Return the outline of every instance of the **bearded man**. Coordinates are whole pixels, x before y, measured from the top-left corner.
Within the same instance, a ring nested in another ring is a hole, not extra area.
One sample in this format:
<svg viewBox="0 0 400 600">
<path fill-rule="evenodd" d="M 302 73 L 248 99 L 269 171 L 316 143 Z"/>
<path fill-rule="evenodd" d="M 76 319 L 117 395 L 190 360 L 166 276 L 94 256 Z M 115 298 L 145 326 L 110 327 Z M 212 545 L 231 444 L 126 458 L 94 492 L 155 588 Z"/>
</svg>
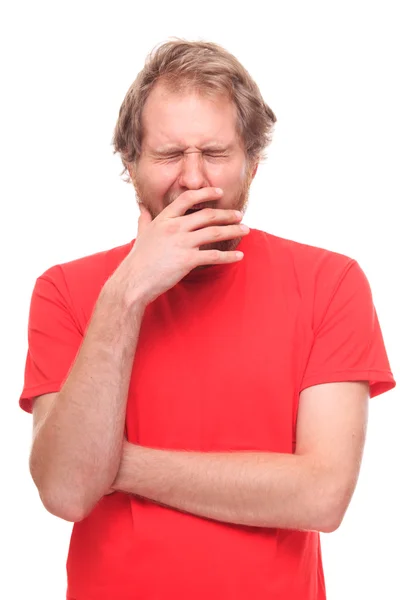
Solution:
<svg viewBox="0 0 400 600">
<path fill-rule="evenodd" d="M 395 387 L 367 278 L 356 260 L 341 254 L 286 239 L 242 224 L 252 180 L 270 142 L 276 118 L 252 78 L 236 58 L 216 43 L 175 40 L 167 42 L 151 53 L 123 101 L 114 133 L 114 150 L 120 154 L 128 181 L 133 184 L 141 213 L 136 238 L 124 245 L 49 268 L 36 279 L 29 315 L 29 344 L 20 407 L 33 414 L 33 440 L 29 468 L 46 510 L 74 524 L 67 563 L 68 600 L 273 600 L 326 600 L 319 533 L 336 531 L 345 515 L 357 482 L 365 439 L 369 399 Z"/>
</svg>

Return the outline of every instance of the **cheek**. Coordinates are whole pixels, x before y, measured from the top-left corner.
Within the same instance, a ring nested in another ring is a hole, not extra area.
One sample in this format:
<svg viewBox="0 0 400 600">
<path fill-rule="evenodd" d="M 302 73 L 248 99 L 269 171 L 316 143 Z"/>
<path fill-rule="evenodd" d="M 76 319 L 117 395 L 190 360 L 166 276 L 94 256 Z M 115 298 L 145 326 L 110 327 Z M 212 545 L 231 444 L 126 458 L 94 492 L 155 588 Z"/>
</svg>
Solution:
<svg viewBox="0 0 400 600">
<path fill-rule="evenodd" d="M 221 173 L 220 181 L 221 185 L 225 192 L 225 196 L 232 196 L 236 195 L 243 186 L 245 182 L 245 176 L 246 174 L 245 169 L 239 169 L 235 170 L 231 170 Z"/>
<path fill-rule="evenodd" d="M 234 188 L 241 184 L 245 176 L 245 165 L 235 162 L 229 163 L 222 163 L 211 166 L 208 171 L 210 175 L 217 178 L 229 188 Z"/>
<path fill-rule="evenodd" d="M 174 178 L 168 170 L 160 168 L 143 168 L 140 173 L 140 177 L 141 189 L 145 191 L 145 195 L 155 199 L 162 198 L 167 194 L 169 189 L 174 182 Z"/>
</svg>

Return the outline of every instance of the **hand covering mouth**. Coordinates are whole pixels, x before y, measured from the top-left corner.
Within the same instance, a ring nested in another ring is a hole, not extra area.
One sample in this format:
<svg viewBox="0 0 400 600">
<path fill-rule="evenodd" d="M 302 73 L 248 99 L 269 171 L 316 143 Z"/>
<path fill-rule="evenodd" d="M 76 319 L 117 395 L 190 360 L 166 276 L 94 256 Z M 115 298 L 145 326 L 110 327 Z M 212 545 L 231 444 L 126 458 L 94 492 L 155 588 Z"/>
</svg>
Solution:
<svg viewBox="0 0 400 600">
<path fill-rule="evenodd" d="M 191 214 L 198 211 L 203 209 L 204 208 L 210 207 L 210 205 L 208 204 L 197 204 L 199 205 L 194 205 L 192 208 L 188 209 L 185 213 L 185 215 Z"/>
</svg>

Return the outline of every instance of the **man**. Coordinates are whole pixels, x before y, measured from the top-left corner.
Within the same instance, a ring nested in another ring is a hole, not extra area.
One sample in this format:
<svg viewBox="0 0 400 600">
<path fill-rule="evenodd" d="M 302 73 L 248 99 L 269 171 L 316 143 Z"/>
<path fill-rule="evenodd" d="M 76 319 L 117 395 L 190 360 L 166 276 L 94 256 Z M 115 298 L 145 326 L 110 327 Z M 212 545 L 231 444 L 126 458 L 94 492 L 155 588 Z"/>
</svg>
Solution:
<svg viewBox="0 0 400 600">
<path fill-rule="evenodd" d="M 276 119 L 248 73 L 236 59 L 216 44 L 178 40 L 165 43 L 151 56 L 125 97 L 115 131 L 114 145 L 135 188 L 141 212 L 136 239 L 125 245 L 50 268 L 36 280 L 29 316 L 29 345 L 20 407 L 33 413 L 34 427 L 29 469 L 46 509 L 74 524 L 67 564 L 69 600 L 261 599 L 322 600 L 326 597 L 318 532 L 332 532 L 340 525 L 356 485 L 366 433 L 368 399 L 395 387 L 368 281 L 355 259 L 241 226 L 250 188 Z"/>
</svg>

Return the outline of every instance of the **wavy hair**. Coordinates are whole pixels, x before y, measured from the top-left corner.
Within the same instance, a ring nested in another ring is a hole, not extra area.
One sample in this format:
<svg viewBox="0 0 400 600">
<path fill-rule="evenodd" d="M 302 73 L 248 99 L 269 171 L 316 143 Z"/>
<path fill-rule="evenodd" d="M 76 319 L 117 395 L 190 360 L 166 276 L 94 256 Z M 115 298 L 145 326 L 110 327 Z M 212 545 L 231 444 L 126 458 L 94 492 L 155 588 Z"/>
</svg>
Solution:
<svg viewBox="0 0 400 600">
<path fill-rule="evenodd" d="M 248 72 L 234 56 L 221 46 L 215 43 L 203 41 L 189 41 L 179 38 L 173 39 L 152 50 L 146 57 L 145 64 L 130 87 L 121 105 L 112 140 L 114 153 L 120 153 L 124 168 L 121 175 L 127 174 L 125 181 L 130 182 L 127 165 L 135 165 L 140 156 L 143 131 L 142 126 L 142 111 L 149 94 L 157 82 L 161 82 L 170 92 L 179 93 L 194 91 L 202 95 L 214 96 L 219 94 L 227 96 L 237 107 L 237 132 L 243 142 L 247 162 L 251 165 L 257 162 L 266 160 L 266 148 L 271 143 L 274 124 L 277 120 L 275 114 L 263 99 L 258 87 Z"/>
</svg>

